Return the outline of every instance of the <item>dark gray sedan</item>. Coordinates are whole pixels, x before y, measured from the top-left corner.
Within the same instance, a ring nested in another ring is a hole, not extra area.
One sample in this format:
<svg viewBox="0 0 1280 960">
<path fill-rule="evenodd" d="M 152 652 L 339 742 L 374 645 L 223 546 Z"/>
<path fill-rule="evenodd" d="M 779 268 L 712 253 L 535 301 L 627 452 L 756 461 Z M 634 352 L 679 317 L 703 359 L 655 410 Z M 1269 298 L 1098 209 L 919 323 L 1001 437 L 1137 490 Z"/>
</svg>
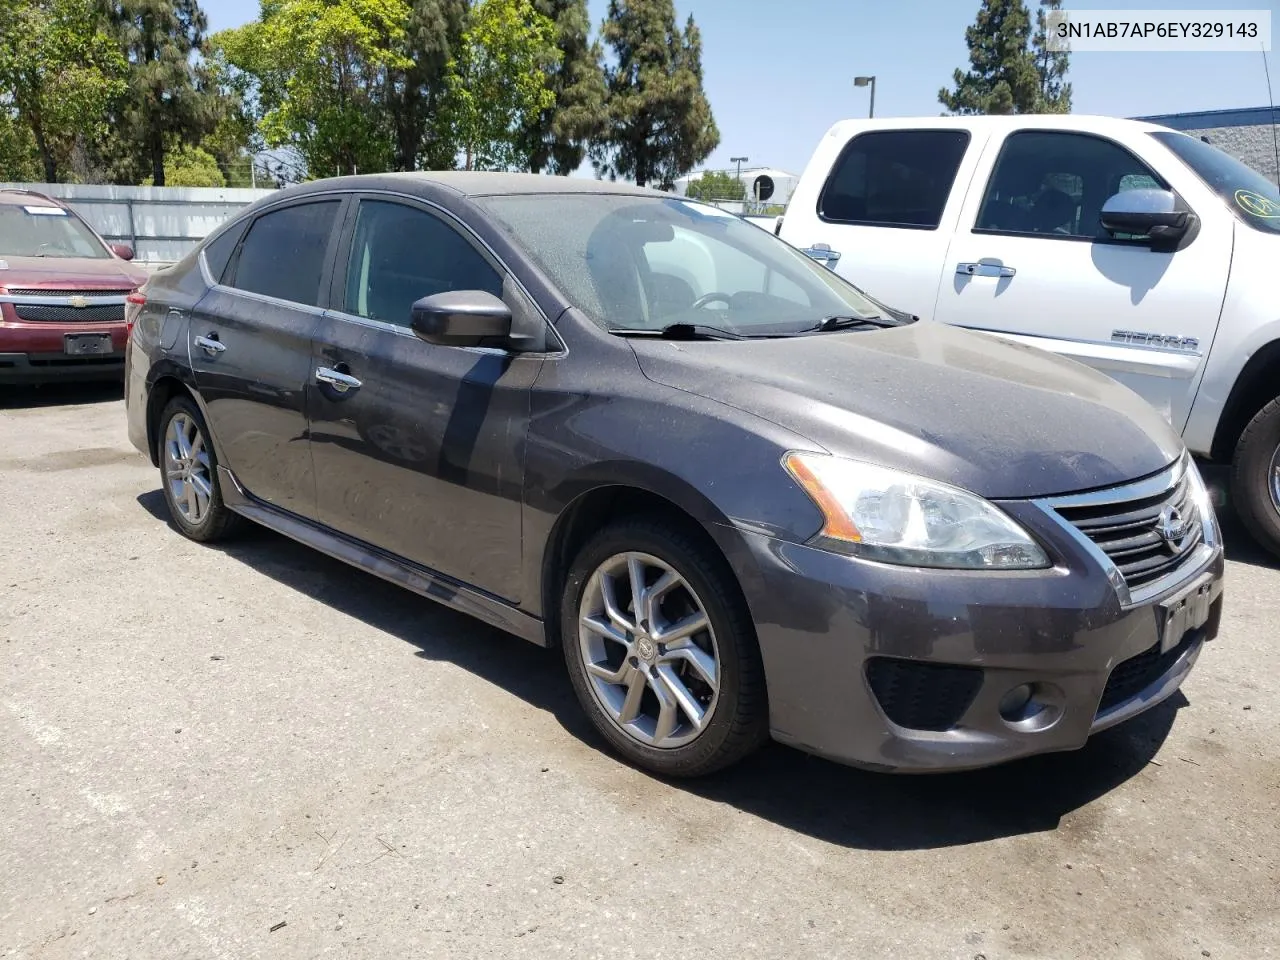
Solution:
<svg viewBox="0 0 1280 960">
<path fill-rule="evenodd" d="M 1220 623 L 1223 561 L 1216 521 L 1198 471 L 1163 418 L 1128 390 L 1082 366 L 1030 349 L 905 316 L 878 303 L 763 230 L 709 206 L 658 193 L 589 181 L 520 175 L 451 173 L 343 177 L 284 191 L 250 207 L 173 268 L 155 276 L 131 309 L 126 388 L 130 437 L 157 465 L 175 526 L 192 540 L 217 541 L 250 519 L 538 644 L 561 648 L 578 698 L 603 737 L 628 760 L 663 775 L 703 775 L 740 759 L 769 737 L 845 762 L 883 770 L 958 769 L 1079 747 L 1094 733 L 1149 708 L 1175 691 Z"/>
</svg>

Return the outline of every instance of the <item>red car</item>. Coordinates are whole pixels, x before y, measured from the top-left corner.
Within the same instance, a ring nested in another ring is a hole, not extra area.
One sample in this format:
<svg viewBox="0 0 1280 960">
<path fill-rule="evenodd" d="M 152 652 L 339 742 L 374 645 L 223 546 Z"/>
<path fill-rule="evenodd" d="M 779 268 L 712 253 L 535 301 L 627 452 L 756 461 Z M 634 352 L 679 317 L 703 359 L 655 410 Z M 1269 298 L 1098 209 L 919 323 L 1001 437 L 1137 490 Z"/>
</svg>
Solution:
<svg viewBox="0 0 1280 960">
<path fill-rule="evenodd" d="M 147 272 L 128 263 L 134 255 L 128 246 L 107 244 L 85 221 L 60 201 L 32 191 L 5 189 L 0 190 L 0 383 L 122 378 L 128 326 L 125 315 L 126 301 L 147 280 Z"/>
</svg>

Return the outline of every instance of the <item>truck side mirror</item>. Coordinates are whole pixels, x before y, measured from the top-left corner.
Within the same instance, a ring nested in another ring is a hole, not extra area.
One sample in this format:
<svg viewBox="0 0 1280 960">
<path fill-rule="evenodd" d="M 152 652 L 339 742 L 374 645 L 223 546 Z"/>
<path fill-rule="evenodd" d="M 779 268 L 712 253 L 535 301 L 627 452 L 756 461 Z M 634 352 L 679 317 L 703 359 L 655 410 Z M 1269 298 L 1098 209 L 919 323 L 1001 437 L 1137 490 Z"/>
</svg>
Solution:
<svg viewBox="0 0 1280 960">
<path fill-rule="evenodd" d="M 1152 243 L 1153 249 L 1168 250 L 1176 249 L 1198 223 L 1195 214 L 1181 206 L 1173 191 L 1151 188 L 1123 190 L 1109 198 L 1103 205 L 1100 216 L 1101 225 L 1112 236 L 1123 235 L 1148 238 Z"/>
</svg>

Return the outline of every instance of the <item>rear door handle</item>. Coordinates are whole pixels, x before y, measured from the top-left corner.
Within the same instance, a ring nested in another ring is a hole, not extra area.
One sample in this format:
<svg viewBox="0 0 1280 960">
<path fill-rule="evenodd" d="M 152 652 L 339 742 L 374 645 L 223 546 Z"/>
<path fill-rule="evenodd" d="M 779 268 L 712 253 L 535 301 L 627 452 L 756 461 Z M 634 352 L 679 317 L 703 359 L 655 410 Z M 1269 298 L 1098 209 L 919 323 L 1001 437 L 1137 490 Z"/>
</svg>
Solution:
<svg viewBox="0 0 1280 960">
<path fill-rule="evenodd" d="M 841 256 L 840 252 L 833 250 L 826 243 L 819 243 L 800 251 L 814 260 L 825 263 L 828 269 L 834 270 Z"/>
<path fill-rule="evenodd" d="M 962 262 L 957 264 L 956 271 L 957 275 L 1009 278 L 1015 276 L 1016 272 L 1014 268 L 995 263 L 983 262 L 972 263 Z"/>
<path fill-rule="evenodd" d="M 220 342 L 216 333 L 212 333 L 208 336 L 198 336 L 194 338 L 194 344 L 204 350 L 211 356 L 219 354 L 226 350 L 226 345 Z"/>
<path fill-rule="evenodd" d="M 344 393 L 349 390 L 356 389 L 362 386 L 362 381 L 351 375 L 335 369 L 326 367 L 316 369 L 315 377 L 318 382 L 330 385 L 339 393 Z"/>
</svg>

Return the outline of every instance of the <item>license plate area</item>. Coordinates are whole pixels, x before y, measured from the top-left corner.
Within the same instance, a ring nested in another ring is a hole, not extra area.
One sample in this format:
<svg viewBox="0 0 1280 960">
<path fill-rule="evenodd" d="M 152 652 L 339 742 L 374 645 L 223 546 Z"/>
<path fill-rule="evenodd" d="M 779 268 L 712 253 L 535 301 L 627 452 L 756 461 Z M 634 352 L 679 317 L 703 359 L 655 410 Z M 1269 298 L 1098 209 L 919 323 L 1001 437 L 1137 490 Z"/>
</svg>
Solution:
<svg viewBox="0 0 1280 960">
<path fill-rule="evenodd" d="M 1205 575 L 1177 594 L 1159 603 L 1156 608 L 1160 639 L 1160 651 L 1166 652 L 1176 646 L 1188 632 L 1202 627 L 1209 621 L 1214 597 L 1214 582 L 1211 575 Z"/>
<path fill-rule="evenodd" d="M 99 333 L 64 334 L 64 353 L 68 356 L 88 356 L 105 355 L 114 353 L 111 334 Z"/>
</svg>

